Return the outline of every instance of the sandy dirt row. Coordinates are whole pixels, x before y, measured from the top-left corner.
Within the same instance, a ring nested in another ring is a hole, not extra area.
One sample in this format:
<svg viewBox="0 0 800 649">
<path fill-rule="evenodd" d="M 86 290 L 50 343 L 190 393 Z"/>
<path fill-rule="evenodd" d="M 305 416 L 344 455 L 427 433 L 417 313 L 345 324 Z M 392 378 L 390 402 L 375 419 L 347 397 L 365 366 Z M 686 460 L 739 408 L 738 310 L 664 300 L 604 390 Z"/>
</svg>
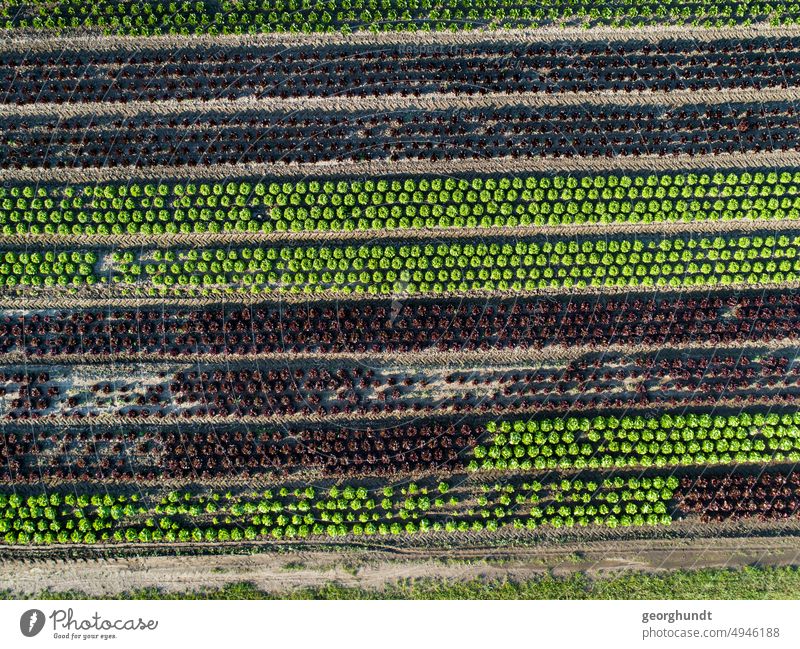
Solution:
<svg viewBox="0 0 800 649">
<path fill-rule="evenodd" d="M 51 36 L 40 34 L 13 35 L 0 38 L 0 51 L 58 51 L 83 48 L 99 51 L 123 48 L 132 49 L 176 49 L 198 46 L 238 47 L 252 45 L 314 46 L 339 44 L 382 45 L 395 43 L 419 46 L 455 46 L 489 41 L 498 42 L 586 42 L 597 41 L 612 42 L 630 40 L 653 42 L 666 39 L 692 40 L 702 42 L 724 39 L 738 39 L 764 37 L 800 37 L 800 25 L 775 27 L 765 24 L 756 25 L 719 28 L 699 28 L 681 25 L 649 26 L 625 28 L 597 27 L 590 29 L 578 27 L 551 27 L 532 29 L 484 29 L 456 32 L 392 32 L 384 33 L 358 32 L 351 34 L 274 34 L 209 36 L 205 35 L 136 37 L 88 35 L 74 36 Z"/>
<path fill-rule="evenodd" d="M 268 302 L 305 304 L 311 301 L 375 301 L 389 298 L 401 301 L 406 298 L 503 298 L 566 295 L 618 295 L 635 293 L 642 296 L 667 294 L 681 294 L 699 290 L 709 294 L 730 292 L 734 290 L 800 290 L 800 279 L 789 282 L 769 282 L 736 286 L 722 284 L 702 286 L 697 289 L 687 286 L 617 287 L 580 287 L 539 289 L 532 291 L 518 291 L 480 290 L 409 295 L 402 293 L 386 295 L 352 294 L 345 296 L 339 293 L 287 294 L 262 294 L 254 295 L 244 293 L 203 298 L 165 297 L 148 297 L 115 298 L 110 291 L 85 291 L 88 296 L 51 293 L 29 298 L 7 297 L 0 299 L 0 309 L 65 309 L 79 307 L 130 308 L 165 305 L 198 307 L 215 304 L 256 304 Z"/>
<path fill-rule="evenodd" d="M 215 363 L 243 363 L 261 361 L 280 362 L 298 362 L 323 360 L 381 363 L 389 363 L 400 366 L 416 366 L 434 364 L 444 364 L 454 368 L 475 363 L 500 363 L 562 361 L 579 358 L 586 354 L 600 351 L 610 354 L 652 354 L 664 351 L 664 345 L 640 344 L 636 345 L 610 344 L 599 348 L 595 346 L 548 346 L 542 349 L 498 349 L 483 351 L 453 351 L 439 352 L 433 351 L 401 353 L 366 352 L 362 353 L 288 353 L 232 355 L 228 354 L 198 354 L 182 357 L 168 357 L 172 362 Z M 63 364 L 80 364 L 128 362 L 163 362 L 166 356 L 158 354 L 124 355 L 120 354 L 102 355 L 87 354 L 46 356 L 39 359 L 16 354 L 0 354 L 0 364 L 32 363 Z M 706 350 L 713 351 L 760 349 L 770 353 L 793 347 L 798 342 L 793 339 L 778 339 L 770 341 L 747 341 L 731 343 L 669 343 L 669 350 L 674 351 Z"/>
<path fill-rule="evenodd" d="M 621 93 L 609 91 L 595 92 L 568 92 L 556 94 L 508 93 L 491 92 L 484 95 L 468 96 L 452 93 L 431 93 L 420 97 L 391 95 L 363 98 L 351 97 L 269 98 L 213 99 L 205 101 L 201 99 L 148 101 L 61 104 L 41 103 L 19 105 L 13 104 L 0 104 L 0 117 L 21 119 L 44 116 L 57 116 L 63 119 L 92 115 L 131 118 L 139 115 L 160 116 L 187 113 L 202 115 L 210 113 L 227 115 L 246 114 L 250 111 L 286 112 L 288 117 L 300 111 L 357 112 L 379 113 L 404 110 L 436 111 L 445 110 L 511 107 L 515 106 L 534 107 L 605 106 L 634 107 L 732 104 L 777 101 L 794 102 L 800 100 L 800 87 L 753 90 L 732 89 L 700 91 L 682 90 Z"/>
<path fill-rule="evenodd" d="M 389 422 L 407 423 L 411 419 L 424 419 L 432 416 L 493 417 L 506 413 L 510 417 L 547 413 L 558 413 L 575 406 L 567 405 L 555 411 L 544 410 L 541 403 L 531 407 L 527 406 L 516 408 L 512 413 L 500 406 L 483 413 L 478 410 L 470 412 L 462 410 L 456 411 L 451 407 L 437 407 L 434 413 L 414 412 L 415 411 L 370 413 L 365 415 L 354 413 L 328 413 L 324 415 L 298 413 L 293 415 L 248 416 L 232 415 L 227 417 L 195 416 L 188 418 L 173 416 L 133 420 L 122 416 L 101 414 L 96 417 L 76 419 L 60 416 L 47 416 L 37 419 L 37 425 L 84 428 L 89 424 L 93 426 L 109 426 L 162 427 L 172 425 L 194 426 L 203 425 L 218 425 L 227 424 L 276 426 L 300 424 L 305 425 Z M 746 403 L 748 408 L 757 407 L 773 408 L 787 406 L 787 402 L 777 401 L 774 397 L 766 396 L 757 398 Z M 714 401 L 713 408 L 722 408 L 741 409 L 744 405 L 742 401 L 732 398 L 719 398 Z M 630 402 L 625 405 L 627 411 L 651 411 L 660 404 L 650 402 L 641 404 Z"/>
<path fill-rule="evenodd" d="M 172 248 L 179 246 L 195 247 L 240 244 L 339 242 L 390 240 L 433 240 L 507 238 L 544 236 L 596 236 L 601 229 L 604 235 L 666 235 L 695 234 L 699 236 L 737 232 L 786 232 L 800 229 L 800 220 L 764 220 L 738 219 L 721 221 L 634 223 L 593 223 L 569 225 L 415 228 L 344 231 L 257 232 L 109 235 L 19 235 L 3 236 L 3 248 L 43 246 L 99 247 L 97 246 Z"/>
<path fill-rule="evenodd" d="M 86 169 L 52 169 L 30 168 L 0 170 L 0 182 L 67 183 L 87 183 L 133 181 L 202 180 L 226 180 L 244 177 L 301 179 L 324 176 L 328 178 L 409 175 L 437 175 L 594 172 L 658 172 L 688 170 L 710 170 L 800 167 L 800 151 L 772 152 L 722 153 L 714 155 L 696 155 L 682 154 L 667 156 L 652 155 L 603 157 L 543 158 L 530 159 L 507 157 L 484 160 L 422 161 L 416 160 L 338 163 L 246 164 L 218 164 L 212 167 L 167 166 L 160 165 L 143 168 L 132 166 Z"/>
</svg>

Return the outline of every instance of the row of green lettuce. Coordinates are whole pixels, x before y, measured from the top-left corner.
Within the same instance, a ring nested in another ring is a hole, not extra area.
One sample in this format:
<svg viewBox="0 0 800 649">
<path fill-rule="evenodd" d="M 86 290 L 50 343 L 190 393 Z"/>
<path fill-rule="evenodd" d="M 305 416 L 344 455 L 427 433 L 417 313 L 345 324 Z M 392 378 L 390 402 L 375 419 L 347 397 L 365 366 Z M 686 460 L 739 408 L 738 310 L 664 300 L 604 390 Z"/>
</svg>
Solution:
<svg viewBox="0 0 800 649">
<path fill-rule="evenodd" d="M 0 281 L 7 295 L 33 296 L 43 289 L 55 288 L 74 293 L 87 286 L 104 285 L 120 296 L 203 296 L 233 294 L 275 295 L 292 294 L 378 295 L 464 293 L 470 291 L 496 291 L 514 293 L 544 289 L 666 287 L 752 286 L 795 282 L 800 276 L 800 234 L 730 234 L 713 237 L 686 235 L 672 237 L 616 235 L 604 239 L 593 236 L 552 238 L 532 237 L 510 241 L 401 242 L 354 245 L 283 245 L 168 249 L 139 247 L 135 250 L 26 248 L 0 250 Z"/>
<path fill-rule="evenodd" d="M 324 486 L 277 487 L 261 491 L 178 491 L 151 493 L 146 488 L 130 493 L 116 493 L 106 484 L 104 491 L 91 493 L 76 485 L 68 489 L 56 488 L 29 495 L 0 489 L 0 537 L 8 544 L 54 544 L 214 542 L 234 542 L 352 536 L 375 537 L 404 536 L 437 532 L 493 532 L 502 528 L 533 529 L 543 526 L 556 528 L 590 525 L 616 527 L 668 525 L 672 522 L 672 500 L 679 481 L 673 477 L 616 477 L 597 480 L 524 478 L 482 483 L 467 481 L 454 486 L 445 481 L 395 482 L 378 487 L 358 481 Z"/>
<path fill-rule="evenodd" d="M 666 414 L 659 416 L 626 416 L 566 417 L 523 420 L 503 420 L 487 423 L 488 438 L 473 450 L 467 461 L 469 470 L 515 470 L 612 469 L 718 465 L 761 464 L 787 462 L 800 463 L 800 412 L 786 413 L 756 411 L 725 415 L 714 415 L 706 413 Z"/>
<path fill-rule="evenodd" d="M 100 235 L 206 233 L 340 232 L 453 228 L 500 228 L 610 224 L 688 223 L 727 221 L 796 221 L 800 216 L 800 171 L 778 171 L 572 176 L 524 175 L 484 177 L 410 177 L 390 179 L 267 181 L 231 180 L 226 182 L 144 183 L 61 186 L 15 185 L 0 188 L 0 232 L 5 235 Z"/>
</svg>

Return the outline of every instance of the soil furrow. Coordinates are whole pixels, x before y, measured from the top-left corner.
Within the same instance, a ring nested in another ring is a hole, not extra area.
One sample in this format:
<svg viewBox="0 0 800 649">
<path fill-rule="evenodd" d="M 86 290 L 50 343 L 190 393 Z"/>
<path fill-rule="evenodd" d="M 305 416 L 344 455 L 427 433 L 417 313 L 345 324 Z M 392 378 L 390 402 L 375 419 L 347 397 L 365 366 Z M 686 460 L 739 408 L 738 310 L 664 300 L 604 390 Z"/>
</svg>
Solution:
<svg viewBox="0 0 800 649">
<path fill-rule="evenodd" d="M 541 349 L 527 348 L 466 351 L 384 352 L 265 353 L 261 354 L 196 354 L 176 357 L 153 353 L 133 354 L 68 354 L 37 357 L 14 353 L 0 354 L 0 364 L 27 363 L 41 365 L 102 364 L 120 362 L 157 362 L 162 361 L 204 363 L 224 363 L 318 361 L 328 360 L 379 363 L 388 363 L 403 366 L 447 365 L 451 367 L 479 363 L 546 362 L 579 358 L 588 353 L 600 351 L 610 354 L 652 354 L 665 351 L 665 345 L 643 344 L 606 344 L 601 345 L 550 345 Z M 776 352 L 796 345 L 798 341 L 792 337 L 767 341 L 760 340 L 725 343 L 700 342 L 688 343 L 668 343 L 669 351 L 690 351 L 694 350 L 725 351 L 748 349 L 761 349 L 767 352 Z"/>
<path fill-rule="evenodd" d="M 212 167 L 154 166 L 147 168 L 124 166 L 112 168 L 77 169 L 49 169 L 29 168 L 0 170 L 0 182 L 92 183 L 128 181 L 156 181 L 172 179 L 225 180 L 242 177 L 304 179 L 312 175 L 332 178 L 409 175 L 504 174 L 516 173 L 621 172 L 660 172 L 680 170 L 717 170 L 721 168 L 743 169 L 800 167 L 800 151 L 770 151 L 772 152 L 727 153 L 723 152 L 713 155 L 697 155 L 679 154 L 670 156 L 650 155 L 619 157 L 546 158 L 531 160 L 514 158 L 510 156 L 488 160 L 419 161 L 381 162 L 262 164 L 218 164 Z"/>
<path fill-rule="evenodd" d="M 532 291 L 505 291 L 489 290 L 406 295 L 406 294 L 385 295 L 352 294 L 345 296 L 339 293 L 287 294 L 230 295 L 226 302 L 225 296 L 202 298 L 164 297 L 156 298 L 115 298 L 111 292 L 106 296 L 80 297 L 76 295 L 45 295 L 29 298 L 0 298 L 0 309 L 61 309 L 79 307 L 135 307 L 172 305 L 201 306 L 216 304 L 238 304 L 245 305 L 266 302 L 306 304 L 310 301 L 340 300 L 355 301 L 374 301 L 392 298 L 401 301 L 405 298 L 421 297 L 452 298 L 501 298 L 566 295 L 619 295 L 632 293 L 631 287 L 587 287 L 536 289 Z M 800 279 L 789 282 L 774 282 L 742 285 L 720 284 L 703 286 L 701 291 L 711 293 L 723 293 L 735 290 L 800 290 Z M 637 287 L 635 292 L 646 296 L 666 293 L 677 294 L 699 289 L 694 287 L 666 285 L 649 287 Z"/>
<path fill-rule="evenodd" d="M 85 428 L 89 423 L 92 427 L 109 426 L 162 427 L 172 425 L 196 426 L 201 425 L 222 425 L 233 423 L 240 425 L 265 425 L 277 426 L 295 424 L 338 424 L 357 423 L 361 425 L 372 422 L 406 422 L 417 419 L 428 419 L 432 413 L 410 412 L 386 412 L 362 414 L 354 413 L 328 413 L 324 415 L 306 414 L 259 416 L 238 415 L 226 417 L 215 416 L 195 416 L 188 418 L 168 415 L 157 419 L 138 419 L 134 421 L 129 418 L 117 415 L 99 415 L 90 419 L 76 419 L 60 416 L 44 417 L 32 422 L 24 422 L 25 428 L 41 426 L 68 428 Z M 521 406 L 511 410 L 501 407 L 494 407 L 485 412 L 457 410 L 449 406 L 437 406 L 435 414 L 439 416 L 456 416 L 461 418 L 536 415 L 549 415 L 580 412 L 568 404 L 554 409 L 544 408 L 540 404 L 536 406 Z M 782 399 L 766 396 L 747 401 L 747 407 L 781 408 L 790 405 Z M 664 409 L 667 400 L 663 403 L 651 402 L 641 404 L 631 400 L 625 407 L 626 411 L 650 412 Z M 713 407 L 719 409 L 731 408 L 739 410 L 743 407 L 742 400 L 735 398 L 723 398 L 715 401 Z M 685 409 L 692 406 L 685 402 L 676 406 Z"/>
<path fill-rule="evenodd" d="M 622 107 L 667 106 L 672 107 L 693 104 L 761 103 L 767 101 L 795 102 L 800 100 L 800 88 L 767 88 L 759 90 L 725 90 L 705 91 L 675 90 L 668 92 L 645 91 L 625 94 L 610 91 L 596 92 L 569 92 L 548 95 L 512 93 L 490 93 L 472 97 L 447 93 L 434 93 L 421 97 L 400 97 L 393 95 L 369 98 L 337 97 L 295 98 L 244 98 L 233 100 L 220 99 L 202 100 L 198 99 L 159 101 L 138 101 L 121 104 L 116 102 L 65 104 L 0 104 L 0 117 L 26 118 L 56 115 L 62 118 L 79 117 L 90 115 L 132 117 L 143 113 L 162 116 L 177 113 L 195 113 L 236 114 L 254 110 L 287 111 L 287 119 L 293 111 L 306 111 L 317 110 L 341 112 L 369 111 L 378 113 L 401 110 L 445 110 L 517 106 L 533 107 L 566 106 L 618 106 Z"/>
<path fill-rule="evenodd" d="M 604 40 L 610 43 L 626 40 L 636 40 L 651 42 L 672 38 L 691 39 L 700 42 L 731 38 L 753 38 L 761 36 L 782 37 L 794 37 L 800 35 L 800 26 L 784 26 L 776 27 L 765 24 L 755 25 L 720 28 L 701 28 L 677 25 L 645 26 L 626 28 L 598 27 L 587 29 L 578 27 L 525 29 L 505 29 L 446 32 L 407 32 L 304 34 L 271 34 L 211 36 L 205 35 L 135 37 L 90 35 L 80 36 L 54 36 L 38 33 L 20 35 L 12 33 L 0 40 L 0 52 L 13 51 L 61 51 L 65 49 L 91 48 L 99 51 L 123 47 L 133 49 L 154 48 L 175 48 L 205 46 L 236 47 L 259 45 L 307 46 L 341 44 L 381 45 L 394 43 L 418 45 L 454 45 L 487 42 L 581 42 Z"/>
</svg>

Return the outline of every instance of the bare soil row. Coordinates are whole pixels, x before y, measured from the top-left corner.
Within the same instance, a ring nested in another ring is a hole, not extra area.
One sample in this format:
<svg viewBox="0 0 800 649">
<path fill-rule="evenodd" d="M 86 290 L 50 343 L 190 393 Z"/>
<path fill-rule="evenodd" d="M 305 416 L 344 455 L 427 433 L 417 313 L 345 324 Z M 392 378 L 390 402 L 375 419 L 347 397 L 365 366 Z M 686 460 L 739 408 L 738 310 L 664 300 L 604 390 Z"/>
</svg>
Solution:
<svg viewBox="0 0 800 649">
<path fill-rule="evenodd" d="M 597 345 L 577 346 L 548 346 L 542 349 L 527 348 L 515 349 L 495 349 L 472 351 L 383 352 L 379 351 L 358 352 L 282 353 L 240 354 L 193 354 L 189 357 L 193 362 L 214 364 L 229 363 L 233 358 L 237 362 L 253 363 L 266 362 L 319 362 L 323 360 L 383 364 L 389 363 L 399 367 L 408 366 L 445 365 L 455 368 L 483 362 L 497 364 L 547 363 L 578 358 L 589 352 L 601 350 L 609 354 L 653 354 L 664 350 L 664 345 L 644 344 L 608 344 L 601 347 Z M 669 350 L 688 352 L 698 350 L 729 352 L 756 349 L 772 352 L 782 350 L 797 344 L 797 340 L 793 338 L 781 338 L 769 341 L 757 340 L 731 343 L 723 342 L 670 343 Z M 115 364 L 131 362 L 155 362 L 164 360 L 164 354 L 150 353 L 120 354 L 73 354 L 49 355 L 45 357 L 36 357 L 35 361 L 61 365 L 82 364 Z M 14 354 L 0 354 L 0 364 L 17 364 L 33 361 L 28 355 Z"/>
<path fill-rule="evenodd" d="M 720 152 L 713 155 L 641 155 L 637 157 L 583 157 L 540 159 L 513 158 L 509 156 L 478 160 L 402 161 L 395 162 L 375 161 L 340 163 L 295 163 L 280 165 L 262 163 L 218 164 L 212 167 L 182 167 L 163 165 L 142 168 L 132 165 L 109 168 L 81 169 L 43 169 L 29 168 L 0 170 L 0 182 L 28 183 L 37 182 L 72 184 L 81 184 L 127 181 L 207 180 L 233 180 L 241 177 L 301 179 L 323 175 L 334 178 L 407 175 L 547 173 L 586 172 L 592 173 L 613 172 L 664 172 L 677 170 L 714 170 L 722 167 L 736 169 L 771 168 L 790 168 L 800 166 L 800 152 L 790 150 L 741 153 Z"/>
<path fill-rule="evenodd" d="M 0 299 L 0 309 L 67 309 L 75 307 L 85 307 L 130 308 L 167 305 L 196 307 L 223 303 L 247 305 L 268 302 L 294 304 L 307 304 L 311 296 L 301 293 L 271 294 L 252 295 L 232 293 L 206 297 L 146 297 L 114 298 L 115 292 L 101 289 L 81 291 L 77 294 L 70 294 L 65 291 L 44 291 L 30 298 L 18 297 Z M 394 297 L 398 300 L 415 297 L 434 297 L 443 299 L 462 298 L 502 298 L 565 295 L 565 288 L 546 288 L 527 291 L 474 290 L 460 292 L 443 291 L 434 295 L 409 295 L 398 293 Z M 629 295 L 632 288 L 619 286 L 587 287 L 573 286 L 566 292 L 571 295 Z M 367 302 L 386 299 L 387 295 L 351 294 L 346 296 L 333 292 L 313 293 L 313 299 L 321 301 L 348 301 Z M 800 280 L 788 282 L 765 282 L 739 287 L 748 290 L 785 290 L 790 291 L 800 289 Z M 643 295 L 682 294 L 690 290 L 685 286 L 667 286 L 653 286 L 650 291 L 645 287 L 637 287 L 637 292 Z M 703 291 L 713 294 L 731 293 L 731 285 L 703 285 Z"/>
<path fill-rule="evenodd" d="M 197 45 L 227 47 L 275 45 L 292 46 L 323 46 L 333 44 L 373 44 L 380 45 L 397 43 L 428 46 L 470 44 L 486 42 L 571 42 L 639 40 L 653 42 L 670 38 L 690 39 L 700 42 L 723 39 L 757 38 L 761 36 L 784 37 L 800 37 L 800 26 L 774 26 L 758 24 L 725 28 L 700 28 L 672 25 L 623 28 L 597 27 L 589 29 L 574 27 L 556 28 L 483 30 L 448 32 L 406 32 L 306 34 L 272 34 L 209 36 L 203 35 L 136 37 L 91 35 L 79 36 L 50 36 L 39 34 L 10 34 L 0 39 L 0 51 L 33 51 L 58 52 L 67 49 L 95 49 L 99 51 L 125 47 L 133 49 L 158 47 L 171 49 Z"/>
<path fill-rule="evenodd" d="M 0 104 L 0 118 L 17 118 L 23 120 L 38 117 L 57 116 L 63 119 L 90 116 L 114 116 L 120 118 L 130 118 L 143 115 L 162 116 L 189 113 L 200 115 L 207 113 L 230 115 L 265 110 L 286 112 L 289 120 L 292 111 L 369 112 L 380 114 L 400 110 L 446 111 L 451 110 L 518 106 L 535 108 L 581 106 L 604 107 L 618 106 L 627 108 L 663 106 L 738 104 L 778 101 L 791 103 L 800 100 L 800 87 L 766 88 L 759 90 L 715 90 L 711 91 L 673 90 L 668 92 L 650 91 L 621 94 L 610 91 L 598 92 L 569 92 L 547 95 L 491 92 L 470 97 L 448 93 L 434 93 L 419 97 L 398 97 L 393 95 L 365 98 L 341 97 L 295 98 L 244 98 L 232 100 L 220 99 L 201 100 L 195 99 L 181 101 L 169 100 L 154 102 L 143 100 L 125 103 L 33 104 Z"/>
</svg>

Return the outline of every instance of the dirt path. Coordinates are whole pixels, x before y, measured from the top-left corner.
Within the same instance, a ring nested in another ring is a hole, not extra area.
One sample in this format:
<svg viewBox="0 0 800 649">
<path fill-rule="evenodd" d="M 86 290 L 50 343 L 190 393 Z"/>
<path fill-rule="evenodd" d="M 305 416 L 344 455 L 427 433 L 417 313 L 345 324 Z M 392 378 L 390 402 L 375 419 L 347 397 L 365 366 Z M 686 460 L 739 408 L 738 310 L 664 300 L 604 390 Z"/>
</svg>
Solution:
<svg viewBox="0 0 800 649">
<path fill-rule="evenodd" d="M 179 414 L 167 414 L 161 418 L 136 419 L 136 426 L 142 428 L 187 425 L 195 426 L 206 425 L 213 426 L 235 421 L 238 425 L 263 426 L 339 424 L 344 425 L 357 422 L 370 425 L 404 423 L 413 418 L 436 416 L 476 416 L 497 417 L 509 411 L 503 406 L 497 404 L 484 413 L 474 405 L 470 411 L 463 406 L 445 406 L 437 404 L 435 412 L 428 413 L 411 410 L 359 414 L 353 412 L 347 413 L 305 414 L 249 416 L 245 415 L 212 416 L 206 415 L 185 418 Z M 102 413 L 88 419 L 57 415 L 46 415 L 36 420 L 39 424 L 60 428 L 85 428 L 88 420 L 94 426 L 122 427 L 131 425 L 131 418 L 115 413 Z M 720 409 L 742 409 L 743 403 L 739 396 L 716 399 L 713 404 L 697 404 L 689 395 L 679 397 L 677 405 L 672 406 L 667 397 L 642 403 L 629 401 L 625 406 L 626 412 L 648 412 L 658 408 L 673 407 L 700 407 L 707 405 Z M 795 403 L 793 395 L 784 395 L 778 390 L 768 395 L 757 397 L 746 402 L 748 407 L 773 408 L 790 407 Z M 545 409 L 546 400 L 518 407 L 513 410 L 513 416 L 537 415 L 554 411 Z M 576 410 L 574 401 L 570 400 L 558 405 L 557 413 L 566 410 Z M 620 393 L 609 393 L 618 397 Z"/>
<path fill-rule="evenodd" d="M 82 290 L 72 295 L 62 291 L 43 292 L 35 297 L 8 296 L 0 298 L 0 309 L 25 309 L 122 308 L 177 306 L 197 307 L 227 304 L 245 305 L 269 302 L 299 304 L 309 303 L 310 295 L 302 293 L 223 294 L 212 297 L 187 297 L 172 295 L 151 298 L 147 297 L 134 297 L 116 298 L 109 288 L 98 290 Z M 724 284 L 706 285 L 694 288 L 685 285 L 673 286 L 643 286 L 629 287 L 617 286 L 554 288 L 547 288 L 524 291 L 478 290 L 408 294 L 404 293 L 384 294 L 354 293 L 346 296 L 340 293 L 326 291 L 312 294 L 315 301 L 335 301 L 339 300 L 371 302 L 391 298 L 395 300 L 436 297 L 441 299 L 454 298 L 521 298 L 539 296 L 588 295 L 626 295 L 634 293 L 644 298 L 650 295 L 682 294 L 692 290 L 711 294 L 735 291 L 751 291 L 780 289 L 788 291 L 800 289 L 800 279 L 786 282 L 766 282 L 754 284 Z"/>
<path fill-rule="evenodd" d="M 609 344 L 605 345 L 548 345 L 541 349 L 523 348 L 475 350 L 405 352 L 387 353 L 383 352 L 299 353 L 280 352 L 274 353 L 231 355 L 227 354 L 196 354 L 174 357 L 156 353 L 126 355 L 122 354 L 87 354 L 51 355 L 41 358 L 31 357 L 16 353 L 0 354 L 0 364 L 36 363 L 61 364 L 67 365 L 118 362 L 155 362 L 159 361 L 205 363 L 243 363 L 255 361 L 291 362 L 335 360 L 376 363 L 390 363 L 401 366 L 413 366 L 443 364 L 451 368 L 477 363 L 505 363 L 563 361 L 579 358 L 585 354 L 601 351 L 605 354 L 653 354 L 665 351 L 665 344 Z M 765 352 L 793 351 L 797 342 L 794 338 L 766 340 L 749 340 L 733 342 L 721 342 L 701 341 L 686 343 L 669 343 L 669 351 L 707 350 L 712 351 L 739 351 L 747 349 L 761 349 Z"/>
<path fill-rule="evenodd" d="M 603 157 L 544 158 L 528 159 L 506 157 L 481 160 L 423 161 L 416 160 L 333 163 L 272 164 L 266 163 L 218 164 L 213 167 L 195 167 L 159 165 L 143 168 L 133 166 L 87 169 L 52 169 L 30 168 L 0 170 L 0 182 L 77 183 L 90 183 L 122 181 L 143 181 L 176 178 L 186 181 L 199 179 L 222 180 L 245 177 L 252 178 L 274 177 L 302 179 L 323 175 L 327 178 L 411 175 L 501 174 L 528 173 L 634 171 L 645 172 L 692 170 L 800 167 L 800 151 L 773 151 L 768 152 L 727 153 L 695 155 L 683 154 L 666 156 L 654 155 Z"/>
<path fill-rule="evenodd" d="M 379 229 L 348 231 L 299 231 L 194 233 L 131 234 L 113 235 L 58 235 L 36 234 L 3 236 L 3 247 L 21 247 L 59 245 L 95 247 L 101 246 L 130 247 L 151 246 L 155 248 L 168 248 L 179 246 L 245 245 L 250 244 L 345 241 L 404 240 L 422 240 L 531 237 L 536 236 L 596 236 L 599 229 L 609 235 L 654 235 L 673 236 L 683 234 L 703 235 L 736 232 L 786 232 L 800 229 L 800 220 L 788 218 L 779 220 L 744 219 L 642 223 L 630 222 L 573 224 L 567 225 L 411 228 Z"/>
<path fill-rule="evenodd" d="M 0 52 L 17 51 L 59 52 L 65 49 L 86 48 L 101 51 L 123 48 L 130 49 L 160 49 L 204 46 L 237 47 L 252 45 L 314 46 L 340 44 L 406 44 L 440 46 L 450 46 L 488 41 L 499 42 L 588 42 L 595 41 L 614 42 L 628 40 L 651 42 L 672 38 L 705 42 L 723 39 L 769 37 L 800 37 L 800 26 L 788 26 L 774 27 L 767 24 L 719 28 L 700 28 L 683 25 L 645 26 L 627 28 L 597 27 L 590 29 L 579 27 L 549 27 L 533 29 L 515 29 L 477 30 L 454 32 L 390 32 L 380 33 L 358 32 L 351 34 L 334 33 L 328 34 L 276 34 L 210 36 L 206 35 L 137 37 L 88 35 L 80 36 L 49 36 L 42 34 L 14 35 L 0 39 Z"/>
<path fill-rule="evenodd" d="M 682 568 L 798 565 L 800 561 L 800 546 L 795 538 L 736 538 L 723 539 L 664 540 L 545 544 L 540 547 L 498 550 L 425 550 L 425 559 L 393 556 L 379 551 L 268 553 L 246 556 L 232 555 L 95 559 L 76 561 L 47 560 L 9 561 L 0 562 L 0 589 L 8 589 L 18 594 L 32 595 L 43 590 L 80 590 L 91 596 L 108 595 L 141 588 L 158 587 L 169 592 L 218 587 L 246 580 L 265 590 L 279 592 L 331 583 L 377 590 L 400 579 L 441 578 L 452 580 L 489 579 L 524 579 L 547 573 L 561 575 L 582 571 L 594 575 L 623 570 L 639 570 L 653 573 Z"/>
</svg>

